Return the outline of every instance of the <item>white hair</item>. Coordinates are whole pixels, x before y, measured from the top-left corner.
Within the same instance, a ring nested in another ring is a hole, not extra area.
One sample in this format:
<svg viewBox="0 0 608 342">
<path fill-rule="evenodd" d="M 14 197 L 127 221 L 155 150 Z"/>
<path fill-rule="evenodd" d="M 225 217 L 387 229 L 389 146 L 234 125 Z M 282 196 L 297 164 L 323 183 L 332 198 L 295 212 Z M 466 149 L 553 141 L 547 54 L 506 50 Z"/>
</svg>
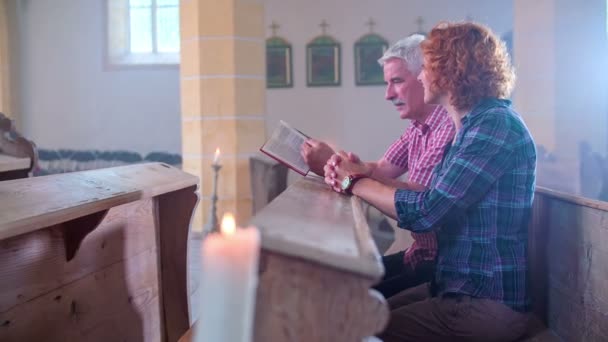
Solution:
<svg viewBox="0 0 608 342">
<path fill-rule="evenodd" d="M 422 51 L 420 47 L 421 42 L 426 38 L 420 34 L 413 34 L 400 40 L 388 49 L 378 61 L 378 62 L 382 67 L 389 59 L 396 58 L 405 61 L 409 71 L 416 75 L 421 72 L 423 61 Z"/>
</svg>

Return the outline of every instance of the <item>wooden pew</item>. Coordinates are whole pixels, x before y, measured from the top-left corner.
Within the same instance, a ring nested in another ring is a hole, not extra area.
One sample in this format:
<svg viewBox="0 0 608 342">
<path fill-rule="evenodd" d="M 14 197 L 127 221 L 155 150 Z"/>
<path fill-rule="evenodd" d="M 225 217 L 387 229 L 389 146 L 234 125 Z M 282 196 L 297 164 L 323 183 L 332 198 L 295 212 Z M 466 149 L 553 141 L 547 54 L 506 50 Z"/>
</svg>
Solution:
<svg viewBox="0 0 608 342">
<path fill-rule="evenodd" d="M 299 180 L 258 213 L 251 222 L 261 230 L 262 248 L 259 269 L 259 281 L 256 300 L 254 335 L 255 341 L 358 341 L 382 331 L 388 320 L 388 308 L 380 293 L 370 289 L 384 274 L 379 254 L 373 241 L 358 198 L 342 196 L 333 192 L 327 188 L 320 177 L 310 176 Z M 180 341 L 192 341 L 193 330 L 205 328 L 197 323 Z"/>
<path fill-rule="evenodd" d="M 8 117 L 0 112 L 0 181 L 29 177 L 32 171 L 37 164 L 38 157 L 35 144 L 31 141 L 25 138 L 15 130 L 13 123 Z"/>
<path fill-rule="evenodd" d="M 284 165 L 262 154 L 250 157 L 249 162 L 251 181 L 251 191 L 253 198 L 253 214 L 255 214 L 265 207 L 270 202 L 286 189 L 288 176 L 288 168 Z"/>
<path fill-rule="evenodd" d="M 529 234 L 530 283 L 533 301 L 533 310 L 547 329 L 539 331 L 528 341 L 608 341 L 608 254 L 608 203 L 554 191 L 546 188 L 538 187 L 535 194 L 533 213 Z"/>
<path fill-rule="evenodd" d="M 152 163 L 0 182 L 0 341 L 176 341 L 189 327 L 186 281 L 186 255 L 189 224 L 198 198 L 195 193 L 198 181 L 196 177 L 164 164 Z"/>
</svg>

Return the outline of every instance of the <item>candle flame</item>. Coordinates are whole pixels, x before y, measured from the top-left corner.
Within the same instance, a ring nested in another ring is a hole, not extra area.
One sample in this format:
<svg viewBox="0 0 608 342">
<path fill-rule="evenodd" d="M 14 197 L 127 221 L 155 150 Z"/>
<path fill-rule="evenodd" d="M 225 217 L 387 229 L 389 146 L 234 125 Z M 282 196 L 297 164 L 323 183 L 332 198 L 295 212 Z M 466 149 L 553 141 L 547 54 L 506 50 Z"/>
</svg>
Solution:
<svg viewBox="0 0 608 342">
<path fill-rule="evenodd" d="M 216 148 L 215 155 L 216 159 L 220 154 L 220 151 L 219 146 L 218 148 Z"/>
<path fill-rule="evenodd" d="M 221 233 L 225 235 L 231 235 L 235 233 L 236 227 L 234 216 L 230 213 L 227 213 L 223 215 L 221 226 Z"/>
</svg>

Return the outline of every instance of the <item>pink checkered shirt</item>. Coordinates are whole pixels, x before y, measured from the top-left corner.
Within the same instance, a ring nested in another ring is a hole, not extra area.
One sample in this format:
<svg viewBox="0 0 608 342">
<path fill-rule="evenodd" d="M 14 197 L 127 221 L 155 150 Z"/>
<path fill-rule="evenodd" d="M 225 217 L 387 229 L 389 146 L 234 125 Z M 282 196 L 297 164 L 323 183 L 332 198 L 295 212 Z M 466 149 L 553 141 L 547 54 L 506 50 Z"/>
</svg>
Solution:
<svg viewBox="0 0 608 342">
<path fill-rule="evenodd" d="M 392 144 L 386 152 L 383 158 L 392 164 L 401 168 L 405 171 L 409 171 L 408 182 L 416 183 L 429 187 L 433 169 L 441 161 L 445 146 L 453 139 L 455 132 L 453 122 L 443 107 L 438 106 L 428 118 L 422 123 L 415 121 L 407 128 L 403 135 Z M 435 232 L 428 233 L 411 233 L 414 240 L 412 246 L 405 252 L 404 263 L 415 269 L 417 264 L 421 261 L 434 261 L 437 254 L 437 244 Z"/>
</svg>

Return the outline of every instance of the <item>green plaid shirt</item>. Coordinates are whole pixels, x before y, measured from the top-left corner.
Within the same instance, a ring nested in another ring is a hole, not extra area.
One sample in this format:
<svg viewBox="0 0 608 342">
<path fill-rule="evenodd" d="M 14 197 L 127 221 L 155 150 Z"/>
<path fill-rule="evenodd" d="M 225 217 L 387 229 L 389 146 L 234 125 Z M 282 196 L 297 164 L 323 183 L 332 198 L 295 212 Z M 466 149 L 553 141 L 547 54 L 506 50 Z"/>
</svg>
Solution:
<svg viewBox="0 0 608 342">
<path fill-rule="evenodd" d="M 527 311 L 530 304 L 526 289 L 528 223 L 531 213 L 535 184 L 536 152 L 533 140 L 521 117 L 513 111 L 509 100 L 484 99 L 467 115 L 462 119 L 462 127 L 457 134 L 453 145 L 447 147 L 442 162 L 435 168 L 430 188 L 424 192 L 397 190 L 395 200 L 399 226 L 417 232 L 438 231 L 438 253 L 435 281 L 438 294 L 457 293 L 499 301 L 518 311 Z"/>
</svg>

